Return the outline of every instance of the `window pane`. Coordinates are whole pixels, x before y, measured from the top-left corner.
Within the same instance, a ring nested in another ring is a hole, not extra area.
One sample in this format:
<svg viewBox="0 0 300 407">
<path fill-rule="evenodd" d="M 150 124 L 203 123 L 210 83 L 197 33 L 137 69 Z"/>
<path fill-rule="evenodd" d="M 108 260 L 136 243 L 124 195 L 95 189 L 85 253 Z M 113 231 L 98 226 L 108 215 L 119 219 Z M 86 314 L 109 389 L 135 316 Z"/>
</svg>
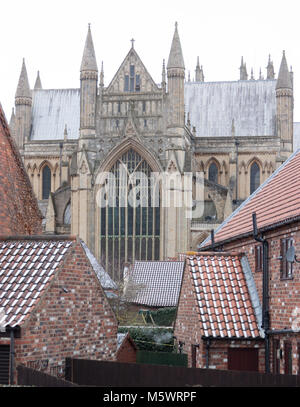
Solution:
<svg viewBox="0 0 300 407">
<path fill-rule="evenodd" d="M 136 91 L 140 91 L 140 75 L 136 75 Z"/>
<path fill-rule="evenodd" d="M 48 199 L 51 189 L 51 172 L 50 168 L 46 165 L 43 169 L 42 174 L 42 199 Z"/>
<path fill-rule="evenodd" d="M 214 163 L 212 163 L 209 168 L 209 173 L 208 175 L 209 181 L 216 183 L 218 183 L 218 169 L 216 164 Z"/>
<path fill-rule="evenodd" d="M 124 90 L 126 92 L 130 91 L 129 90 L 129 76 L 127 75 L 125 75 Z"/>
<path fill-rule="evenodd" d="M 69 225 L 71 224 L 71 204 L 69 203 L 66 207 L 64 214 L 64 224 Z"/>
<path fill-rule="evenodd" d="M 260 169 L 257 163 L 255 162 L 254 162 L 251 167 L 250 178 L 250 194 L 251 194 L 259 187 L 260 183 Z"/>
<path fill-rule="evenodd" d="M 131 78 L 134 77 L 135 73 L 135 66 L 134 65 L 130 65 L 130 76 Z"/>
</svg>

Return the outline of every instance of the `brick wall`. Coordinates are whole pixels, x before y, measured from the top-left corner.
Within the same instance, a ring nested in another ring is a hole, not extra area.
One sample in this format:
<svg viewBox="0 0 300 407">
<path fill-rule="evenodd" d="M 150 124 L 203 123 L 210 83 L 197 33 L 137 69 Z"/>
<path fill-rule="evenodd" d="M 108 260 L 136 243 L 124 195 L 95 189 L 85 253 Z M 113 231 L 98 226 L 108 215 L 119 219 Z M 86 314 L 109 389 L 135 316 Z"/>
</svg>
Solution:
<svg viewBox="0 0 300 407">
<path fill-rule="evenodd" d="M 26 172 L 23 165 L 19 152 L 9 132 L 8 126 L 3 112 L 0 105 L 0 194 L 1 198 L 0 203 L 0 235 L 18 235 L 39 234 L 41 231 L 41 216 L 36 199 Z"/>
<path fill-rule="evenodd" d="M 117 362 L 128 363 L 136 363 L 136 355 L 137 351 L 135 347 L 132 343 L 127 337 L 123 342 L 120 347 L 117 353 Z"/>
<path fill-rule="evenodd" d="M 280 239 L 293 236 L 296 253 L 300 259 L 300 222 L 293 222 L 295 223 L 280 227 L 273 231 L 265 232 L 264 237 L 269 241 L 269 285 L 270 327 L 273 330 L 282 330 L 284 329 L 296 331 L 300 329 L 300 264 L 293 263 L 293 277 L 290 279 L 282 279 L 280 273 Z M 262 303 L 262 272 L 256 272 L 255 267 L 255 246 L 259 244 L 251 237 L 243 239 L 240 239 L 224 245 L 223 250 L 230 251 L 243 252 L 247 255 L 254 278 L 259 296 Z M 289 340 L 292 345 L 293 365 L 292 369 L 294 374 L 300 374 L 299 363 L 299 353 L 297 348 L 297 344 L 300 340 L 300 332 L 290 334 L 272 335 L 272 338 L 280 340 L 280 346 L 282 350 L 282 358 L 280 361 L 280 371 L 284 374 L 284 343 Z M 272 344 L 271 339 L 271 369 L 273 369 Z"/>
<path fill-rule="evenodd" d="M 30 317 L 21 328 L 21 338 L 15 341 L 16 364 L 21 363 L 54 374 L 59 373 L 64 367 L 65 357 L 71 357 L 102 360 L 115 360 L 117 345 L 117 324 L 115 316 L 100 285 L 80 243 L 76 241 L 67 252 L 63 267 L 54 279 Z"/>
<path fill-rule="evenodd" d="M 179 341 L 184 342 L 182 351 L 188 355 L 188 367 L 192 367 L 192 345 L 200 345 L 196 350 L 196 367 L 201 368 L 206 368 L 207 358 L 206 340 L 202 339 L 201 327 L 199 319 L 198 308 L 194 296 L 193 287 L 190 274 L 186 266 L 184 273 L 182 283 L 176 320 L 174 330 L 174 334 L 178 344 Z M 210 369 L 215 369 L 228 370 L 228 348 L 232 347 L 253 348 L 259 348 L 259 371 L 264 372 L 264 356 L 263 341 L 255 340 L 229 340 L 224 339 L 220 340 L 213 339 L 209 345 L 208 358 L 208 364 Z"/>
</svg>

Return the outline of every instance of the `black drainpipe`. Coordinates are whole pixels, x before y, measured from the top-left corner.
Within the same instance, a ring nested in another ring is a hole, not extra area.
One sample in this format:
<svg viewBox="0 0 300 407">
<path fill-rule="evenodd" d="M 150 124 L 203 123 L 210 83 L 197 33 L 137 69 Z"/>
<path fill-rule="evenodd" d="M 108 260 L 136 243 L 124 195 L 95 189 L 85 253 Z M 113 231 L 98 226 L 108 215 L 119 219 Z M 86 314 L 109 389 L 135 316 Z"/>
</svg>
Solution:
<svg viewBox="0 0 300 407">
<path fill-rule="evenodd" d="M 14 384 L 14 367 L 15 361 L 14 363 L 15 353 L 15 333 L 13 328 L 11 326 L 10 328 L 10 385 Z"/>
<path fill-rule="evenodd" d="M 268 241 L 258 234 L 257 227 L 256 215 L 255 211 L 252 215 L 253 223 L 253 235 L 255 240 L 262 243 L 263 251 L 263 293 L 262 316 L 262 327 L 265 333 L 265 373 L 270 373 L 270 345 L 269 334 L 270 326 L 269 303 L 269 264 L 268 266 L 269 246 Z"/>
</svg>

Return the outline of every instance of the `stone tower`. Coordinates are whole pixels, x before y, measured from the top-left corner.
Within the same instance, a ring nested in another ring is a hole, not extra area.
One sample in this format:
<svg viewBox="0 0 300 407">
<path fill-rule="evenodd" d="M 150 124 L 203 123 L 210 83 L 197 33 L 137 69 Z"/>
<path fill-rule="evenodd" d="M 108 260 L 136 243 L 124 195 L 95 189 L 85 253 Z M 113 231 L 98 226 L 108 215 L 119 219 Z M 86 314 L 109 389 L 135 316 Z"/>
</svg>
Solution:
<svg viewBox="0 0 300 407">
<path fill-rule="evenodd" d="M 280 68 L 276 86 L 276 98 L 277 120 L 277 135 L 280 140 L 280 149 L 281 155 L 283 159 L 282 162 L 293 152 L 293 87 L 290 72 L 289 72 L 285 54 L 283 50 L 283 54 Z"/>
<path fill-rule="evenodd" d="M 24 58 L 23 60 L 22 67 L 20 76 L 15 96 L 15 128 L 13 132 L 15 134 L 17 145 L 22 153 L 24 146 L 24 142 L 28 140 L 30 135 L 31 123 L 31 118 L 32 96 L 29 84 L 25 62 Z"/>
</svg>

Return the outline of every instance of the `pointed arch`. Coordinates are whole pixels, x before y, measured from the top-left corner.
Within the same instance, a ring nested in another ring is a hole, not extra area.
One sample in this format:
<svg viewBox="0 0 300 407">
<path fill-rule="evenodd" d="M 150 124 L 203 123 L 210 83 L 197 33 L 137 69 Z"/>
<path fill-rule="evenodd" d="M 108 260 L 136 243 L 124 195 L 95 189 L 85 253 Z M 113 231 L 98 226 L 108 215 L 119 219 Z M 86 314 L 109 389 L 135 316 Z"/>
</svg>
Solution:
<svg viewBox="0 0 300 407">
<path fill-rule="evenodd" d="M 112 150 L 97 172 L 95 201 L 99 208 L 96 212 L 97 246 L 99 257 L 112 277 L 116 279 L 122 278 L 124 263 L 140 260 L 159 260 L 161 249 L 161 209 L 159 185 L 153 196 L 151 186 L 151 177 L 153 172 L 159 173 L 163 171 L 154 156 L 137 141 L 133 139 L 126 139 Z M 113 194 L 103 186 L 108 178 L 112 180 Z M 108 200 L 103 204 L 103 198 Z M 136 183 L 132 182 L 136 178 Z M 121 171 L 124 167 L 125 172 Z"/>
<path fill-rule="evenodd" d="M 252 194 L 259 186 L 261 182 L 261 165 L 260 167 L 256 160 L 253 160 L 250 167 L 250 194 Z"/>
<path fill-rule="evenodd" d="M 209 159 L 206 164 L 206 171 L 208 175 L 208 180 L 215 183 L 219 184 L 220 182 L 220 178 L 221 166 L 218 160 L 213 157 Z"/>
<path fill-rule="evenodd" d="M 141 155 L 150 166 L 152 171 L 156 172 L 161 173 L 163 170 L 159 162 L 156 158 L 150 151 L 145 148 L 141 142 L 131 137 L 126 139 L 113 148 L 102 163 L 96 173 L 96 178 L 100 174 L 106 171 L 109 171 L 114 164 L 122 154 L 123 154 L 131 148 Z"/>
<path fill-rule="evenodd" d="M 39 166 L 38 168 L 38 172 L 40 175 L 43 169 L 43 167 L 45 167 L 47 165 L 51 171 L 52 174 L 53 170 L 53 167 L 51 163 L 47 160 L 43 160 Z"/>
</svg>

